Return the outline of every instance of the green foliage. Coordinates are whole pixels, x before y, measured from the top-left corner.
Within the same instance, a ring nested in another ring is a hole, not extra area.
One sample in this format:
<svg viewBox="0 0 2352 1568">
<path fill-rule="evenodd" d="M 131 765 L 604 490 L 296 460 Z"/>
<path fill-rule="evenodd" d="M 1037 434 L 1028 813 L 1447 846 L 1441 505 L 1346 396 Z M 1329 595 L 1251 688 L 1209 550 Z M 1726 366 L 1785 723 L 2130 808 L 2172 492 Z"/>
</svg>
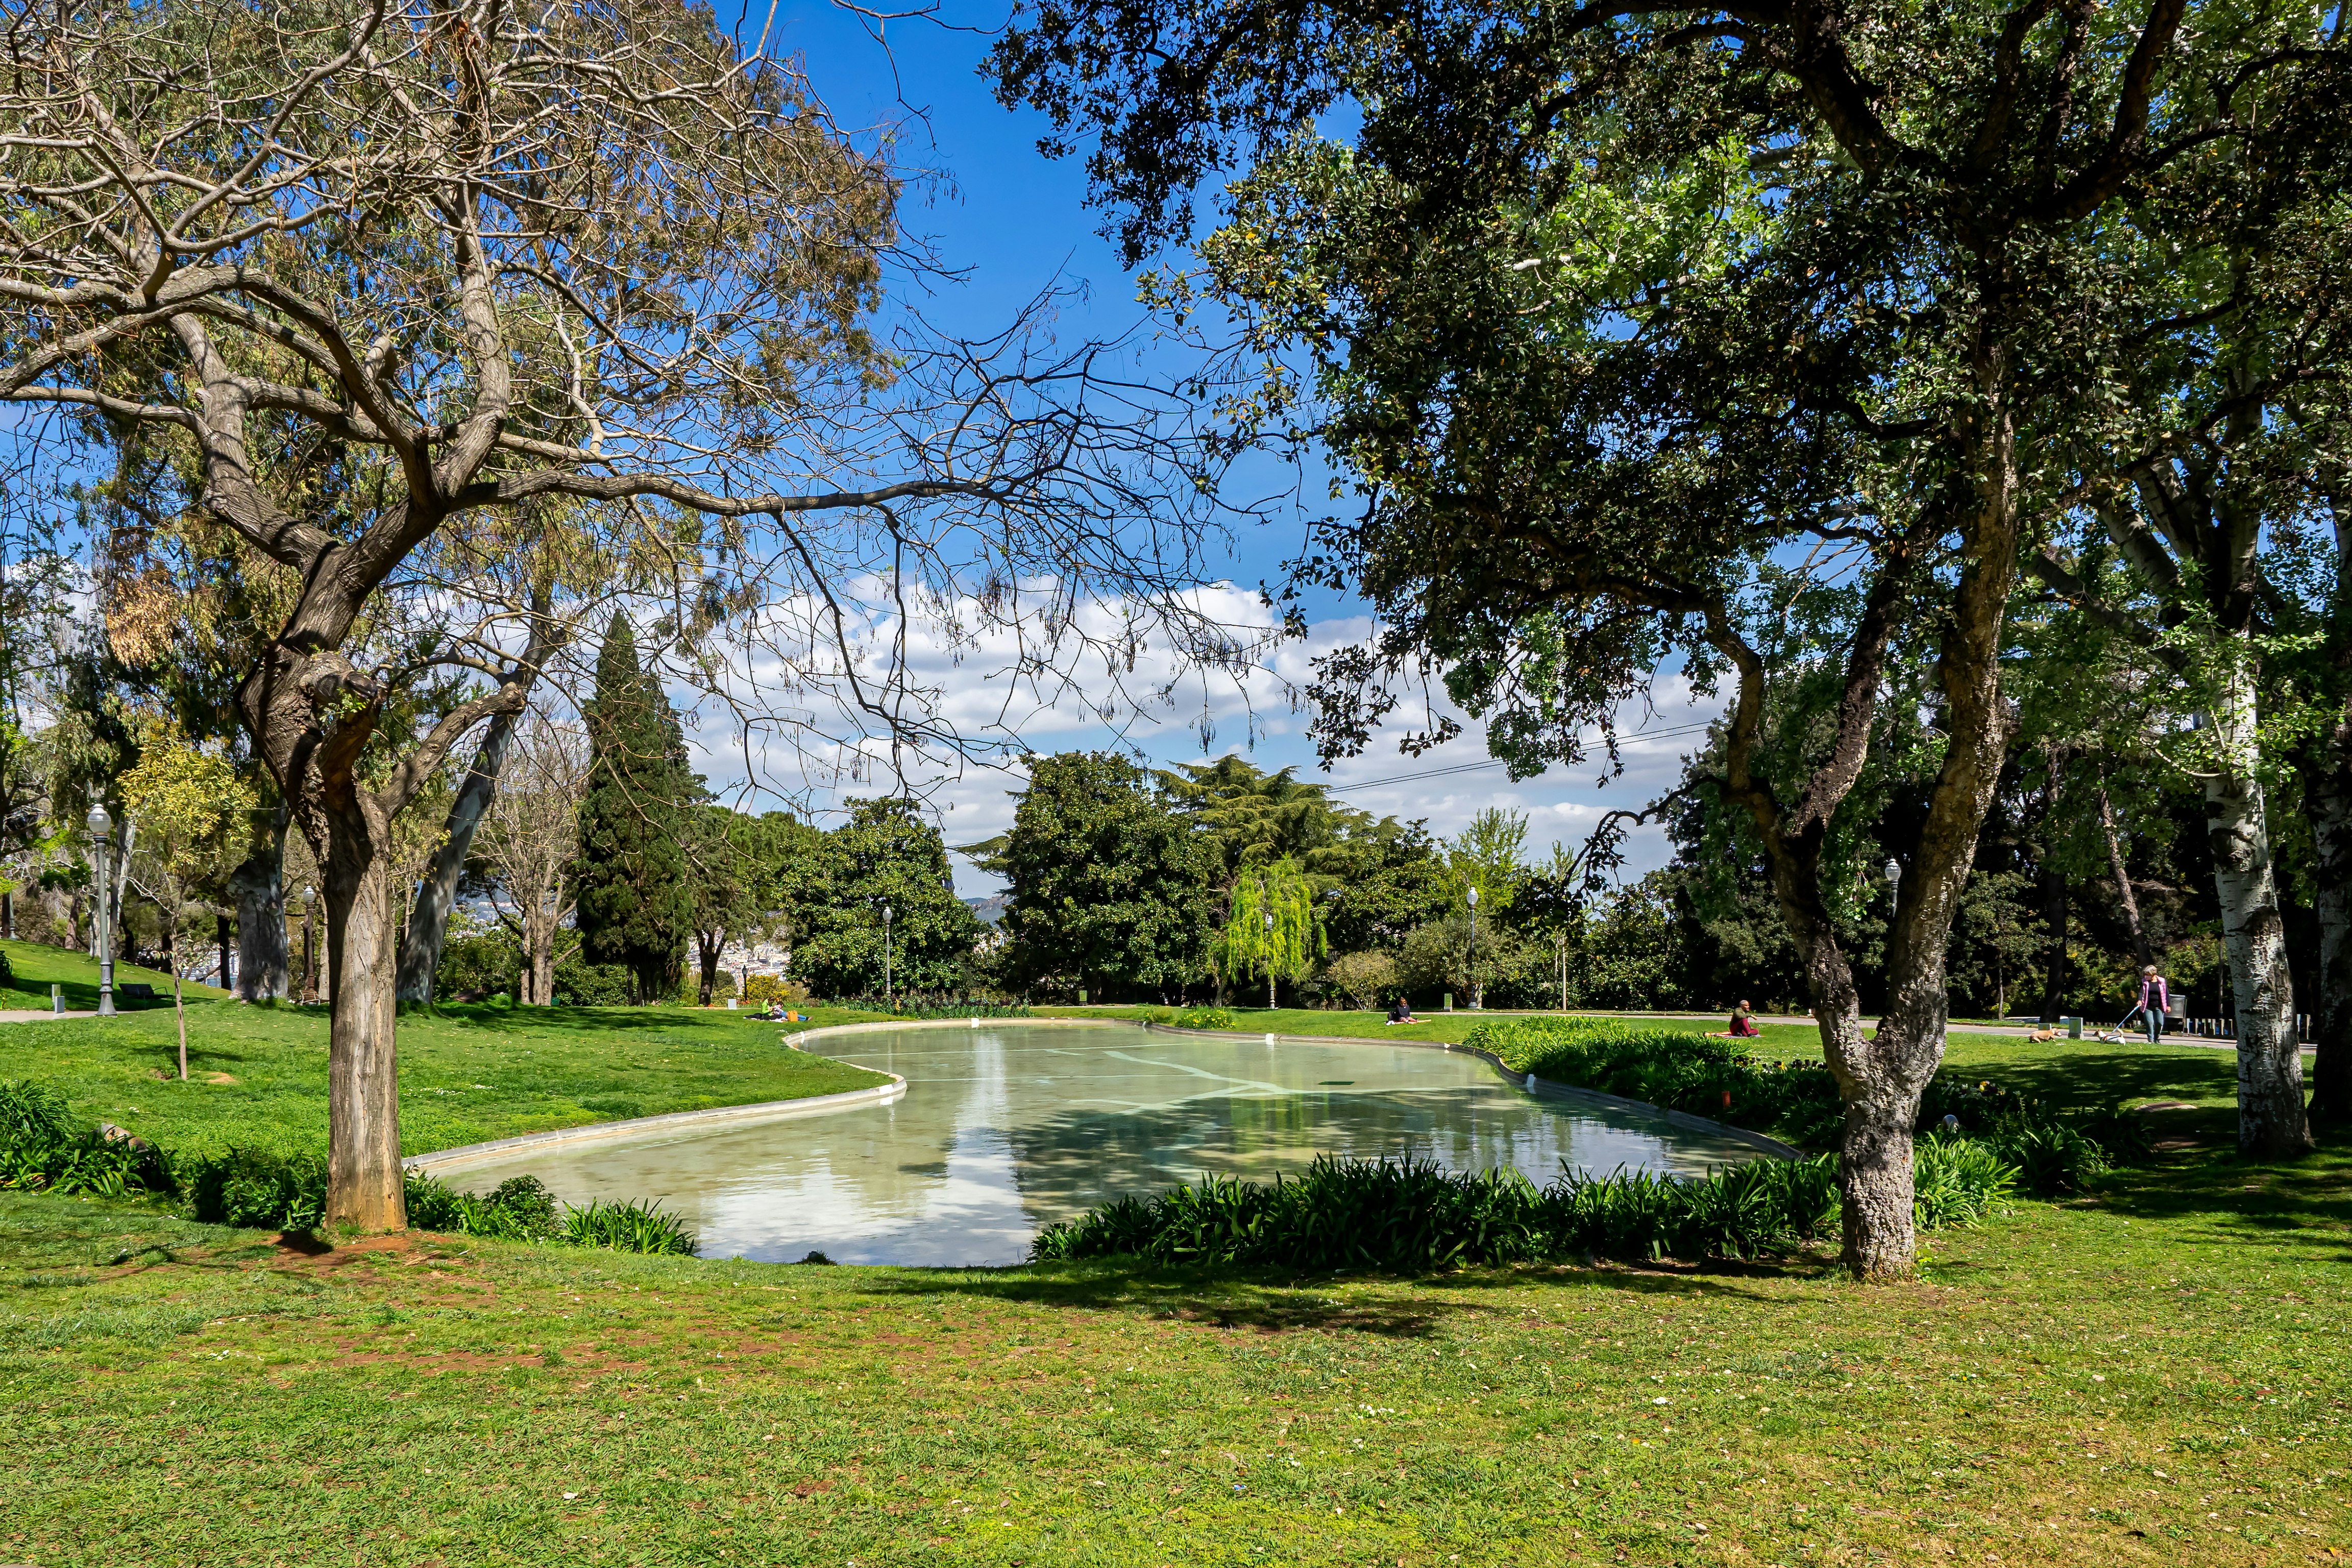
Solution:
<svg viewBox="0 0 2352 1568">
<path fill-rule="evenodd" d="M 810 994 L 806 986 L 777 975 L 754 973 L 747 976 L 743 984 L 743 1000 L 752 1007 L 762 1008 L 772 1003 L 780 1003 L 788 1007 L 803 1006 L 810 1001 Z"/>
<path fill-rule="evenodd" d="M 948 994 L 961 990 L 980 928 L 978 919 L 956 894 L 941 836 L 908 799 L 893 798 L 849 802 L 849 820 L 817 842 L 803 896 L 803 934 L 794 948 L 795 973 L 821 995 L 881 994 L 885 977 L 884 906 L 890 907 L 890 972 L 893 990 Z"/>
<path fill-rule="evenodd" d="M 1172 1014 L 1168 1020 L 1179 1027 L 1193 1029 L 1230 1029 L 1234 1027 L 1234 1017 L 1230 1011 L 1222 1007 L 1208 1007 L 1184 1010 Z"/>
<path fill-rule="evenodd" d="M 681 829 L 681 813 L 703 793 L 688 769 L 681 731 L 663 691 L 639 664 L 632 628 L 625 616 L 615 614 L 599 653 L 594 699 L 583 710 L 592 748 L 588 788 L 581 807 L 576 918 L 587 963 L 617 966 L 629 973 L 635 1001 L 674 995 L 682 973 L 693 899 Z"/>
<path fill-rule="evenodd" d="M 1968 1138 L 1937 1133 L 1914 1142 L 1914 1211 L 1916 1223 L 1924 1229 L 1973 1224 L 1991 1216 L 1999 1205 L 2011 1198 L 2020 1184 L 2020 1172 L 2001 1146 Z"/>
<path fill-rule="evenodd" d="M 593 964 L 577 956 L 569 956 L 557 962 L 553 973 L 553 999 L 557 1005 L 578 1006 L 604 1006 L 625 1005 L 631 998 L 633 977 L 627 970 L 617 964 Z"/>
<path fill-rule="evenodd" d="M 1150 1198 L 1125 1197 L 1038 1235 L 1032 1256 L 1049 1260 L 1125 1255 L 1167 1263 L 1276 1267 L 1322 1272 L 1365 1271 L 1415 1273 L 1451 1268 L 1596 1257 L 1648 1261 L 1666 1258 L 1750 1260 L 1796 1252 L 1833 1231 L 1839 1215 L 1834 1159 L 1752 1162 L 1694 1180 L 1623 1170 L 1600 1178 L 1567 1173 L 1540 1190 L 1515 1170 L 1448 1173 L 1432 1162 L 1344 1161 L 1319 1155 L 1304 1174 L 1263 1184 L 1211 1176 Z M 1984 1215 L 2006 1194 L 2012 1173 L 1997 1160 L 1956 1140 L 1933 1157 L 1936 1198 L 1922 1224 L 1966 1223 Z"/>
<path fill-rule="evenodd" d="M 1274 980 L 1302 981 L 1328 949 L 1312 885 L 1297 861 L 1288 858 L 1245 868 L 1233 887 L 1229 915 L 1210 951 L 1211 963 L 1229 984 L 1255 976 L 1267 981 L 1270 997 Z"/>
<path fill-rule="evenodd" d="M 455 911 L 435 974 L 436 1000 L 454 1000 L 461 996 L 511 993 L 518 984 L 521 957 L 515 937 L 501 925 L 478 923 L 467 910 Z"/>
<path fill-rule="evenodd" d="M 694 1256 L 698 1252 L 698 1241 L 678 1218 L 661 1209 L 658 1204 L 615 1203 L 593 1200 L 584 1207 L 565 1207 L 557 1238 L 572 1246 L 602 1247 L 617 1251 L 658 1255 Z"/>
<path fill-rule="evenodd" d="M 243 1148 L 200 1153 L 177 1163 L 180 1189 L 194 1218 L 208 1223 L 300 1233 L 314 1231 L 323 1223 L 328 1179 L 327 1163 L 321 1155 Z"/>
<path fill-rule="evenodd" d="M 953 1021 L 972 1017 L 995 1018 L 1020 1018 L 1033 1016 L 1026 1003 L 990 997 L 899 993 L 894 1003 L 878 994 L 828 999 L 829 1006 L 911 1019 Z"/>
<path fill-rule="evenodd" d="M 1112 983 L 1155 991 L 1177 989 L 1197 975 L 1212 923 L 1220 870 L 1213 843 L 1152 794 L 1144 773 L 1121 755 L 1108 752 L 1031 758 L 1029 784 L 1019 798 L 1013 829 L 982 864 L 1008 879 L 1006 978 L 1017 989 L 1050 984 L 1062 992 Z"/>
<path fill-rule="evenodd" d="M 1324 979 L 1328 989 L 1359 1008 L 1374 1007 L 1397 993 L 1400 971 L 1395 958 L 1383 952 L 1342 952 L 1330 960 L 1325 967 Z"/>
<path fill-rule="evenodd" d="M 140 1141 L 108 1137 L 94 1126 L 76 1127 L 62 1095 L 49 1087 L 28 1080 L 0 1083 L 0 1187 L 115 1197 L 147 1192 L 170 1192 L 171 1172 L 154 1150 Z"/>
<path fill-rule="evenodd" d="M 426 1230 L 529 1241 L 565 1239 L 556 1200 L 537 1178 L 525 1174 L 509 1178 L 484 1196 L 458 1192 L 440 1181 L 411 1172 L 405 1178 L 406 1209 L 411 1225 Z"/>
</svg>

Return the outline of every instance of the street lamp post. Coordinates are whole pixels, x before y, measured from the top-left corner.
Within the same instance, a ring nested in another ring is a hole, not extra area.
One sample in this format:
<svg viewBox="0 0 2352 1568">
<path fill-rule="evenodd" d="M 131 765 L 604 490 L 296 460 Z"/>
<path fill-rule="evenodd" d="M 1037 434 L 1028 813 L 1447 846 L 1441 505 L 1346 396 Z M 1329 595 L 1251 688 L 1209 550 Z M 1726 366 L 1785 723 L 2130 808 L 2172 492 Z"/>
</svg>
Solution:
<svg viewBox="0 0 2352 1568">
<path fill-rule="evenodd" d="M 1475 955 L 1479 891 L 1475 885 L 1467 889 L 1467 898 L 1470 918 L 1469 960 L 1472 1010 L 1481 1010 L 1483 1006 L 1483 987 L 1478 973 Z"/>
<path fill-rule="evenodd" d="M 111 818 L 101 803 L 91 805 L 85 821 L 95 846 L 96 919 L 99 936 L 100 979 L 98 1016 L 111 1016 L 116 1015 L 113 994 L 113 965 L 109 897 L 112 882 L 110 847 Z"/>
<path fill-rule="evenodd" d="M 1890 915 L 1899 903 L 1899 885 L 1903 869 L 1897 860 L 1890 857 L 1882 868 L 1883 875 L 1890 889 Z"/>
<path fill-rule="evenodd" d="M 895 1013 L 895 994 L 893 987 L 891 968 L 892 953 L 891 928 L 893 917 L 893 908 L 887 901 L 883 908 L 886 949 L 885 957 L 886 1005 Z"/>
</svg>

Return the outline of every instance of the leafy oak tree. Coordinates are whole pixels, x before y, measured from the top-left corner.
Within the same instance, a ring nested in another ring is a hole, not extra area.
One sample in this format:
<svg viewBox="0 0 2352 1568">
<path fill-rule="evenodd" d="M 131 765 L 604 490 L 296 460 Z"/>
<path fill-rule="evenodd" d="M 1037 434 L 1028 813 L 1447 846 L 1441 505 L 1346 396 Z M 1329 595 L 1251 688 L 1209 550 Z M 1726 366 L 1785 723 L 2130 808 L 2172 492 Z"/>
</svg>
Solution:
<svg viewBox="0 0 2352 1568">
<path fill-rule="evenodd" d="M 1318 529 L 1299 578 L 1358 588 L 1381 616 L 1375 641 L 1326 659 L 1312 692 L 1326 754 L 1357 752 L 1419 676 L 1434 674 L 1520 773 L 1567 761 L 1670 660 L 1733 689 L 1719 794 L 1751 819 L 1845 1105 L 1840 1175 L 1845 1265 L 1861 1278 L 1903 1276 L 1914 1264 L 1911 1124 L 1943 1050 L 1946 944 L 2007 752 L 2003 625 L 2025 545 L 2071 502 L 2070 485 L 2117 425 L 2105 374 L 2134 335 L 2179 330 L 2139 275 L 2112 267 L 2106 230 L 2209 181 L 2207 152 L 2255 140 L 2314 150 L 2343 121 L 2341 57 L 2311 7 L 2163 0 L 2125 10 L 2070 0 L 1920 9 L 1895 0 L 1794 0 L 1749 8 L 1361 4 L 1361 0 L 1076 0 L 1028 12 L 995 50 L 999 91 L 1045 109 L 1069 139 L 1093 138 L 1092 172 L 1132 258 L 1190 229 L 1192 192 L 1213 172 L 1244 163 L 1196 271 L 1162 285 L 1177 311 L 1205 293 L 1242 321 L 1231 410 L 1244 435 L 1321 440 L 1352 475 L 1362 504 Z M 1903 860 L 1885 1020 L 1864 1038 L 1853 967 L 1838 929 L 1859 886 L 1847 805 L 1890 714 L 1889 664 L 1928 668 L 1936 770 Z M 1807 711 L 1777 756 L 1758 747 L 1767 700 Z M 1348 142 L 1317 135 L 1310 118 L 1345 97 L 1362 110 Z M 1417 750 L 1454 732 L 1442 717 L 1405 743 Z"/>
</svg>

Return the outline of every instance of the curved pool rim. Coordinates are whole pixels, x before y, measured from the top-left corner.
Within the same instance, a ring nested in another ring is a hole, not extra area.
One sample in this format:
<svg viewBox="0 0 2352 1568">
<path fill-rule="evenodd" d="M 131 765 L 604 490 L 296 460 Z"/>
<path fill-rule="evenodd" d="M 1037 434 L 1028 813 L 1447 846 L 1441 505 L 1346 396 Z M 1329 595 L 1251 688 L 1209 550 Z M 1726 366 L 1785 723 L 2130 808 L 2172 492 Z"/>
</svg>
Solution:
<svg viewBox="0 0 2352 1568">
<path fill-rule="evenodd" d="M 1473 1057 L 1486 1062 L 1507 1082 L 1536 1098 L 1582 1101 L 1615 1110 L 1656 1116 L 1676 1129 L 1717 1136 L 1746 1144 L 1771 1157 L 1786 1160 L 1808 1159 L 1805 1152 L 1770 1136 L 1680 1110 L 1538 1077 L 1512 1068 L 1497 1055 L 1480 1047 L 1437 1040 L 1183 1029 L 1148 1022 L 1141 1026 L 1148 1031 L 1181 1036 L 1198 1036 L 1236 1041 L 1265 1041 L 1268 1043 L 1344 1044 L 1420 1048 Z"/>
<path fill-rule="evenodd" d="M 1506 1081 L 1535 1098 L 1577 1101 L 1659 1117 L 1674 1127 L 1742 1142 L 1774 1159 L 1804 1159 L 1804 1152 L 1766 1135 L 1678 1110 L 1516 1071 L 1493 1053 L 1476 1047 L 1433 1040 L 1184 1029 L 1153 1023 L 1109 1019 L 967 1019 L 961 1023 L 950 1019 L 893 1021 L 819 1026 L 783 1037 L 783 1044 L 799 1050 L 809 1041 L 831 1037 L 916 1029 L 972 1029 L 993 1026 L 1124 1029 L 1241 1042 L 1401 1047 L 1471 1056 L 1485 1061 Z M 690 1110 L 585 1124 L 406 1156 L 403 1169 L 432 1177 L 525 1151 L 719 1127 L 738 1127 L 893 1103 L 906 1094 L 908 1085 L 900 1075 L 887 1074 L 889 1083 L 830 1095 Z"/>
</svg>

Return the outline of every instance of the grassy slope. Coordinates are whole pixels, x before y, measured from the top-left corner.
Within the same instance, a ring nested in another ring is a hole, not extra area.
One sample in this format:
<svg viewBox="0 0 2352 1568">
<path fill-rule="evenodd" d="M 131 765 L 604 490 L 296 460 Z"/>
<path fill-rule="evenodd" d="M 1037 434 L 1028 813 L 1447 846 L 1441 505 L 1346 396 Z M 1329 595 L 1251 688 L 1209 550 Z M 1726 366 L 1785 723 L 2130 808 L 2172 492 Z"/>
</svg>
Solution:
<svg viewBox="0 0 2352 1568">
<path fill-rule="evenodd" d="M 1522 1270 L 1397 1280 L 1212 1279 L 1108 1268 L 928 1272 L 647 1259 L 418 1237 L 309 1256 L 255 1237 L 65 1200 L 1 1195 L 0 1473 L 38 1483 L 0 1489 L 0 1558 L 40 1563 L 748 1563 L 1453 1564 L 1855 1563 L 2309 1563 L 2352 1546 L 2347 1481 L 2352 1162 L 2339 1150 L 2289 1173 L 2191 1156 L 2063 1208 L 2032 1204 L 1979 1231 L 1940 1234 L 1924 1282 L 1861 1289 L 1822 1270 Z"/>
<path fill-rule="evenodd" d="M 47 1010 L 50 1005 L 49 985 L 58 983 L 68 1010 L 94 1010 L 99 999 L 100 964 L 96 959 L 78 951 L 18 941 L 0 940 L 0 952 L 5 953 L 12 970 L 14 988 L 0 985 L 0 1011 L 30 1008 Z M 118 1006 L 134 1009 L 171 1006 L 172 976 L 168 973 L 119 962 L 116 965 L 116 985 L 142 982 L 155 986 L 159 1000 L 154 1003 L 127 1003 L 118 995 Z M 184 994 L 191 999 L 224 997 L 229 994 L 215 987 L 187 980 L 182 984 Z"/>
<path fill-rule="evenodd" d="M 835 1092 L 883 1081 L 877 1074 L 781 1046 L 782 1027 L 725 1012 L 678 1007 L 519 1009 L 457 1005 L 399 1022 L 404 1152 L 412 1153 L 556 1127 L 662 1112 Z M 73 1020 L 0 1026 L 0 1079 L 39 1079 L 66 1089 L 76 1113 L 119 1123 L 170 1149 L 244 1144 L 289 1148 L 325 1142 L 327 1020 L 323 1009 L 247 1006 L 211 1000 L 189 1006 L 190 1082 L 177 1081 L 173 1016 L 168 1006 L 110 1021 Z M 865 1016 L 817 1010 L 818 1023 L 854 1021 Z"/>
</svg>

